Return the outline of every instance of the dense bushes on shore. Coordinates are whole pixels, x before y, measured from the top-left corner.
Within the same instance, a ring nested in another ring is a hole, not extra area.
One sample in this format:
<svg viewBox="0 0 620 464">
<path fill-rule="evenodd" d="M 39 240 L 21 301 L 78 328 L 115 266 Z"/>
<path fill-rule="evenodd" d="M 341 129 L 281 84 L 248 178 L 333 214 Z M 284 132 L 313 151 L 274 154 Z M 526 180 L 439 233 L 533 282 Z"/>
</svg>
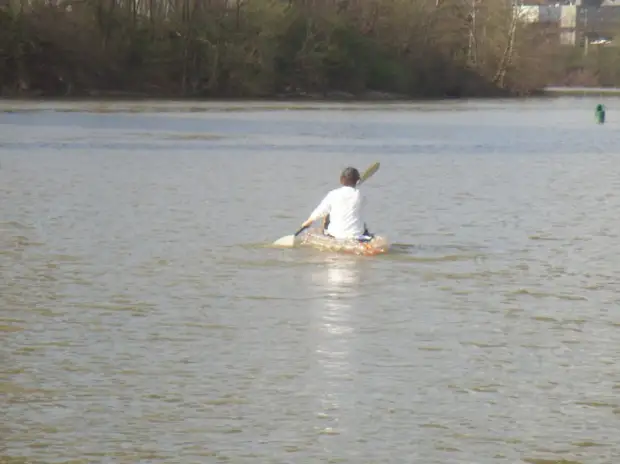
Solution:
<svg viewBox="0 0 620 464">
<path fill-rule="evenodd" d="M 579 47 L 563 47 L 559 55 L 558 60 L 561 64 L 561 69 L 558 73 L 558 79 L 552 83 L 559 86 L 596 87 L 620 87 L 620 48 L 613 45 L 589 45 L 586 49 Z"/>
<path fill-rule="evenodd" d="M 256 98 L 282 96 L 338 97 L 359 96 L 383 98 L 392 94 L 412 97 L 481 96 L 530 93 L 544 86 L 554 71 L 551 58 L 557 46 L 543 31 L 517 24 L 507 1 L 495 0 L 476 2 L 457 0 L 224 0 L 38 0 L 12 0 L 8 7 L 0 7 L 0 90 L 3 95 L 84 96 L 132 94 L 162 97 Z"/>
</svg>

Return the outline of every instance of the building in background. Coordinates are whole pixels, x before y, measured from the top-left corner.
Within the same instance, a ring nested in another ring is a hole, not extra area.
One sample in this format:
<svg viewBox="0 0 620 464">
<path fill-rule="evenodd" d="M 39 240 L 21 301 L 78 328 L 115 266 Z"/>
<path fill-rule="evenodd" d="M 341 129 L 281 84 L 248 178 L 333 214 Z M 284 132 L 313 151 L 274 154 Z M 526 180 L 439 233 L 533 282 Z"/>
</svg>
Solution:
<svg viewBox="0 0 620 464">
<path fill-rule="evenodd" d="M 521 21 L 528 23 L 554 24 L 559 26 L 561 43 L 566 45 L 585 46 L 592 44 L 607 44 L 614 43 L 614 38 L 618 38 L 620 43 L 620 0 L 582 0 L 546 1 L 526 0 L 520 3 L 517 7 Z"/>
</svg>

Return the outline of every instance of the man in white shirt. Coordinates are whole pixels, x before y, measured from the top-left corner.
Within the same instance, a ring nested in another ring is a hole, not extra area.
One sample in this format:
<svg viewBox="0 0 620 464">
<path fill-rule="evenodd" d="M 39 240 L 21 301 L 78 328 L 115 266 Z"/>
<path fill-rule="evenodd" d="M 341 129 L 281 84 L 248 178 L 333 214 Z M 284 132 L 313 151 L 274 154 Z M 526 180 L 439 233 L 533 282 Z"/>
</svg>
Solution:
<svg viewBox="0 0 620 464">
<path fill-rule="evenodd" d="M 366 200 L 356 186 L 361 177 L 359 171 L 351 166 L 341 172 L 340 182 L 343 186 L 329 192 L 301 226 L 306 228 L 319 218 L 326 218 L 324 225 L 324 233 L 338 239 L 356 239 L 366 241 L 373 237 L 368 231 L 362 219 L 362 209 Z"/>
</svg>

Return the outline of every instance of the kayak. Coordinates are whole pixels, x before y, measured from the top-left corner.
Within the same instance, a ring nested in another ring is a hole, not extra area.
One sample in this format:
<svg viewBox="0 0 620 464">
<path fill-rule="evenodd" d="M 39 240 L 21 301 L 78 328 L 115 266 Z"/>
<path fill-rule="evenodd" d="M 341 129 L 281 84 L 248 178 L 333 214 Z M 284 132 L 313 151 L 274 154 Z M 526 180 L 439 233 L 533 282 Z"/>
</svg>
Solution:
<svg viewBox="0 0 620 464">
<path fill-rule="evenodd" d="M 324 251 L 340 252 L 367 256 L 371 256 L 386 253 L 389 251 L 390 246 L 387 239 L 384 237 L 376 235 L 367 241 L 361 241 L 354 239 L 337 239 L 324 234 L 319 230 L 311 230 L 302 236 L 298 237 L 300 246 L 312 247 Z"/>
</svg>

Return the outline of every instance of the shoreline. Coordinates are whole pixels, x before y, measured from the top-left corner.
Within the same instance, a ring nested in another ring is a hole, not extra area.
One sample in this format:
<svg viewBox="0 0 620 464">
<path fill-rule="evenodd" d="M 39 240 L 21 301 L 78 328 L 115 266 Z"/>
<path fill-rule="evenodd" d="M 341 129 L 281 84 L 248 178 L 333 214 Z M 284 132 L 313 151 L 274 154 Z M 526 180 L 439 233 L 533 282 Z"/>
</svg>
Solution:
<svg viewBox="0 0 620 464">
<path fill-rule="evenodd" d="M 380 103 L 399 102 L 422 102 L 472 100 L 520 99 L 529 97 L 513 95 L 508 92 L 499 92 L 491 94 L 453 96 L 449 95 L 422 96 L 380 91 L 368 91 L 358 94 L 344 91 L 310 92 L 279 93 L 271 95 L 260 96 L 216 97 L 202 97 L 159 94 L 149 94 L 138 92 L 108 91 L 92 91 L 84 94 L 70 95 L 61 95 L 17 94 L 0 96 L 0 102 L 20 101 L 29 102 L 39 101 L 53 102 L 117 101 L 138 102 L 146 101 L 161 102 L 180 102 L 229 103 L 253 101 L 258 102 L 273 102 L 294 103 L 298 102 L 345 103 L 369 103 L 376 102 Z"/>
<path fill-rule="evenodd" d="M 616 87 L 572 87 L 550 86 L 543 90 L 544 93 L 549 96 L 605 96 L 620 97 L 620 88 Z"/>
<path fill-rule="evenodd" d="M 92 92 L 87 95 L 55 96 L 23 95 L 0 96 L 0 111 L 11 111 L 11 108 L 2 108 L 15 103 L 32 104 L 62 104 L 70 105 L 84 103 L 134 104 L 195 105 L 229 106 L 248 105 L 302 105 L 323 104 L 346 105 L 365 104 L 400 105 L 404 104 L 479 101 L 524 100 L 554 98 L 568 96 L 581 97 L 620 97 L 620 88 L 572 87 L 550 86 L 527 95 L 502 94 L 498 95 L 438 96 L 423 97 L 376 91 L 366 92 L 359 95 L 340 91 L 328 92 L 324 94 L 312 93 L 281 94 L 259 97 L 221 97 L 205 98 L 153 95 L 130 92 Z"/>
</svg>

